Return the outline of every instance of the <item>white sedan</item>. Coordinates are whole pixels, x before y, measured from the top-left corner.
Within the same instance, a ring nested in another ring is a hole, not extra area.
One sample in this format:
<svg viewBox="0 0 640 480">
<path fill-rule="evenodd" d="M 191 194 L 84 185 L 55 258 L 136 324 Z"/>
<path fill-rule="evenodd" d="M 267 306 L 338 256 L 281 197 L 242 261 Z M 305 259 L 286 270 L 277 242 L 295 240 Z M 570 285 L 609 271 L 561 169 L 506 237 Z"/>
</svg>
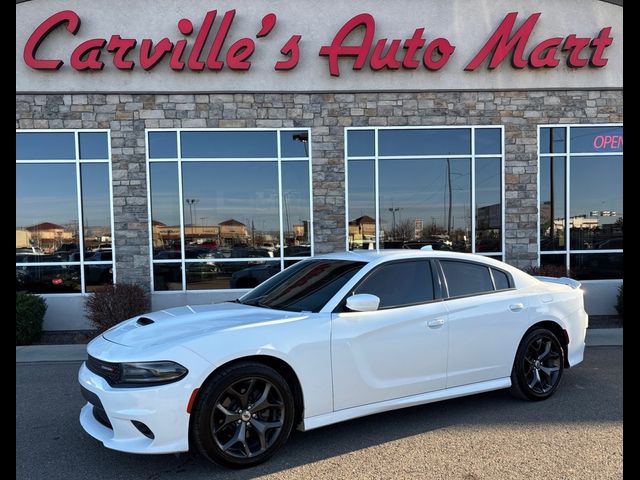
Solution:
<svg viewBox="0 0 640 480">
<path fill-rule="evenodd" d="M 248 467 L 267 460 L 285 443 L 292 429 L 308 430 L 369 414 L 509 387 L 516 397 L 541 401 L 555 393 L 564 369 L 582 362 L 588 321 L 579 282 L 568 279 L 538 279 L 504 263 L 483 256 L 437 251 L 398 250 L 360 253 L 346 252 L 319 256 L 294 264 L 233 302 L 179 307 L 132 318 L 108 330 L 88 344 L 88 358 L 79 371 L 79 381 L 87 403 L 79 413 L 83 429 L 111 449 L 134 453 L 178 453 L 194 447 L 211 460 L 230 467 Z"/>
</svg>

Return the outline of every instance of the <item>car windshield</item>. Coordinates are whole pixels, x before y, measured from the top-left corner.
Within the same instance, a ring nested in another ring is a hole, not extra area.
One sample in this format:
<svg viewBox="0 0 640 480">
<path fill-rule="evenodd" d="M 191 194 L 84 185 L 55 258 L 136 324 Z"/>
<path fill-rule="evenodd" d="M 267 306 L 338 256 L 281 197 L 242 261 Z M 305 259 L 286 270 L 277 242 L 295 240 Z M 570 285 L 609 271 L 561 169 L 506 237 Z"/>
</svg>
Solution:
<svg viewBox="0 0 640 480">
<path fill-rule="evenodd" d="M 284 270 L 241 297 L 237 303 L 275 309 L 299 312 L 303 311 L 318 312 L 330 300 L 347 281 L 364 266 L 366 262 L 342 260 L 314 259 L 299 262 Z"/>
</svg>

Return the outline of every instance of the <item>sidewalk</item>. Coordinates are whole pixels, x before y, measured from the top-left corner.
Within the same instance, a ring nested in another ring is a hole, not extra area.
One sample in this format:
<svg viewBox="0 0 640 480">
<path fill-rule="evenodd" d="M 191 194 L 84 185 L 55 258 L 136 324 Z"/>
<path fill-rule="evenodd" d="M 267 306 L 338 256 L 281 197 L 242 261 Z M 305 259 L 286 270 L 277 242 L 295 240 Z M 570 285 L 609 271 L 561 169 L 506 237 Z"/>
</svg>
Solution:
<svg viewBox="0 0 640 480">
<path fill-rule="evenodd" d="M 43 345 L 21 346 L 16 346 L 16 363 L 58 362 L 77 362 L 86 360 L 86 344 L 74 344 L 72 345 Z M 587 346 L 623 346 L 623 328 L 607 328 L 605 329 L 588 329 L 586 342 Z"/>
</svg>

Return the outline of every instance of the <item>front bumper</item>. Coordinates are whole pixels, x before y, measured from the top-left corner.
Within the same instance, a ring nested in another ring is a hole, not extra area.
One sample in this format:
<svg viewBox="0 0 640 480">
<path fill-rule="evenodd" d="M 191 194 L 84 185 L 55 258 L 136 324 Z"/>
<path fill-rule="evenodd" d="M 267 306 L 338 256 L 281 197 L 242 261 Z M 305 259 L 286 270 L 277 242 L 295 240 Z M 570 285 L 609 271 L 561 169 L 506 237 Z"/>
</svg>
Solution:
<svg viewBox="0 0 640 480">
<path fill-rule="evenodd" d="M 79 383 L 85 390 L 85 398 L 92 400 L 83 407 L 80 413 L 80 423 L 86 432 L 103 443 L 105 447 L 124 452 L 148 454 L 160 454 L 189 451 L 189 414 L 186 407 L 194 389 L 199 387 L 210 366 L 201 358 L 186 351 L 185 355 L 191 356 L 190 361 L 182 363 L 189 369 L 189 374 L 178 382 L 154 387 L 126 388 L 112 388 L 104 378 L 91 372 L 83 362 L 78 374 Z M 140 422 L 147 426 L 153 434 L 154 439 L 147 436 L 136 427 L 133 421 Z M 94 415 L 94 406 L 98 402 L 98 416 Z M 105 421 L 105 414 L 109 422 Z M 110 422 L 112 428 L 107 427 Z"/>
</svg>

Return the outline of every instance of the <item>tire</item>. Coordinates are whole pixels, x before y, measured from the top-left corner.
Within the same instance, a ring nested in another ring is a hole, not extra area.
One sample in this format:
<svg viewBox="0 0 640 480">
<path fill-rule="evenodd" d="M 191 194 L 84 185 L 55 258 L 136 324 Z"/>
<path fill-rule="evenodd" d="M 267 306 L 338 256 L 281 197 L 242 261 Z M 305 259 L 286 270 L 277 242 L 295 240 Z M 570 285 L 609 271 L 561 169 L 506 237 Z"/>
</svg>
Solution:
<svg viewBox="0 0 640 480">
<path fill-rule="evenodd" d="M 277 371 L 265 365 L 253 362 L 242 362 L 227 367 L 218 372 L 203 385 L 199 392 L 197 401 L 192 413 L 192 438 L 198 450 L 211 461 L 232 468 L 246 468 L 262 463 L 275 454 L 286 442 L 291 432 L 294 421 L 294 400 L 291 390 L 286 381 Z"/>
<path fill-rule="evenodd" d="M 547 399 L 554 393 L 558 386 L 564 370 L 564 350 L 555 334 L 548 329 L 538 328 L 526 334 L 519 346 L 515 358 L 511 376 L 512 385 L 510 391 L 514 397 L 526 400 L 538 401 Z"/>
</svg>

